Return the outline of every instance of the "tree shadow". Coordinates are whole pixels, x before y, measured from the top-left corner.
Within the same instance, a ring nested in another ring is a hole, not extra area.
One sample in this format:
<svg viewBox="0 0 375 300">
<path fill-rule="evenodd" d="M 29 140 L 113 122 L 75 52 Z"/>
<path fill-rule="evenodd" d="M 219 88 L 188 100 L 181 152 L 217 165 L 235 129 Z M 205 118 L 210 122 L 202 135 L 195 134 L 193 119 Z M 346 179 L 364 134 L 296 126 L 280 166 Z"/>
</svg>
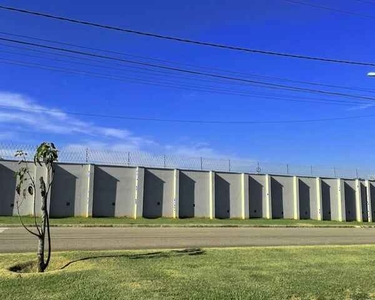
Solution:
<svg viewBox="0 0 375 300">
<path fill-rule="evenodd" d="M 97 259 L 110 258 L 117 258 L 140 259 L 152 259 L 167 258 L 183 256 L 190 256 L 201 255 L 205 253 L 205 251 L 199 248 L 190 248 L 190 249 L 163 251 L 152 252 L 140 254 L 131 254 L 109 255 L 105 255 L 93 256 L 85 257 L 70 261 L 59 269 L 62 270 L 73 264 L 78 262 Z"/>
</svg>

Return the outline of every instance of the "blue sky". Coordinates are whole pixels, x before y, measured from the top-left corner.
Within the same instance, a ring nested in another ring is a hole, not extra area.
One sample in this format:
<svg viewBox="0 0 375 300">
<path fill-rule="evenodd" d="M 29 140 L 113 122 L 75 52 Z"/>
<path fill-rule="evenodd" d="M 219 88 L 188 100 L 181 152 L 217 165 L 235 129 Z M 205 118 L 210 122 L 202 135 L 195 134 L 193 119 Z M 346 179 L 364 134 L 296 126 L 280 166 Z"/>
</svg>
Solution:
<svg viewBox="0 0 375 300">
<path fill-rule="evenodd" d="M 349 120 L 313 123 L 221 125 L 215 124 L 189 124 L 146 122 L 65 115 L 65 111 L 158 118 L 234 121 L 241 120 L 296 120 L 340 117 L 375 114 L 375 108 L 370 105 L 349 104 L 335 105 L 326 103 L 298 102 L 262 98 L 258 95 L 288 97 L 303 100 L 310 98 L 346 101 L 358 101 L 353 99 L 287 92 L 230 83 L 217 83 L 178 76 L 148 75 L 137 70 L 127 68 L 120 70 L 110 61 L 101 69 L 85 65 L 49 60 L 21 55 L 25 53 L 52 58 L 53 56 L 11 48 L 0 42 L 0 58 L 103 73 L 113 76 L 128 77 L 196 86 L 211 86 L 228 90 L 246 90 L 252 97 L 188 90 L 56 72 L 0 63 L 0 104 L 20 108 L 51 109 L 51 112 L 29 112 L 0 108 L 0 143 L 37 143 L 43 140 L 51 140 L 61 147 L 82 146 L 194 156 L 245 158 L 255 160 L 296 164 L 334 165 L 351 168 L 355 166 L 369 168 L 375 164 L 375 142 L 372 131 L 375 117 Z M 252 48 L 316 56 L 374 62 L 375 45 L 373 35 L 374 20 L 336 13 L 288 3 L 282 0 L 248 1 L 132 1 L 109 0 L 105 2 L 81 1 L 73 4 L 66 1 L 3 1 L 1 4 L 122 27 L 193 39 Z M 0 11 L 0 31 L 54 40 L 141 56 L 177 62 L 180 67 L 187 64 L 255 74 L 353 87 L 361 87 L 375 90 L 375 80 L 365 76 L 372 68 L 307 61 L 209 48 L 103 30 L 3 11 Z M 353 0 L 339 1 L 321 0 L 314 3 L 375 16 L 375 4 L 368 4 Z M 373 93 L 330 89 L 358 95 L 374 96 Z"/>
</svg>

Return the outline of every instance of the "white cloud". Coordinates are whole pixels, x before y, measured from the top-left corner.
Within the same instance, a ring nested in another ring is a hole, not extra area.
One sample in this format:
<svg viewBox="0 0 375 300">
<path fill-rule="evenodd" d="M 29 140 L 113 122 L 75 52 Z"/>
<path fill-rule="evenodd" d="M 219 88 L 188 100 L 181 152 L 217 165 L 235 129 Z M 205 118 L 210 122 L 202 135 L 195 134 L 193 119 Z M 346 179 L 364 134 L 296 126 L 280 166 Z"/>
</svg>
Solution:
<svg viewBox="0 0 375 300">
<path fill-rule="evenodd" d="M 113 128 L 99 128 L 98 130 L 103 134 L 106 136 L 122 139 L 132 136 L 130 132 L 126 130 L 122 130 Z"/>
<path fill-rule="evenodd" d="M 165 151 L 167 154 L 171 154 L 180 156 L 193 157 L 206 157 L 220 159 L 226 159 L 230 156 L 216 151 L 206 143 L 201 142 L 197 142 L 195 143 L 191 143 L 186 145 L 180 144 L 174 144 L 166 145 L 165 147 Z"/>
<path fill-rule="evenodd" d="M 189 165 L 193 161 L 200 166 L 200 157 L 206 158 L 206 161 L 224 161 L 224 167 L 230 156 L 233 159 L 240 159 L 233 153 L 225 153 L 217 151 L 206 142 L 193 141 L 186 137 L 167 145 L 161 145 L 152 138 L 139 136 L 124 128 L 100 126 L 92 122 L 88 122 L 72 116 L 60 109 L 39 104 L 34 100 L 24 95 L 13 93 L 0 92 L 0 124 L 6 129 L 10 127 L 13 133 L 0 133 L 0 140 L 9 139 L 19 142 L 21 136 L 20 132 L 25 131 L 30 132 L 31 136 L 35 133 L 49 133 L 64 136 L 66 140 L 76 141 L 79 137 L 79 142 L 71 143 L 59 148 L 61 154 L 65 153 L 70 157 L 66 157 L 67 161 L 81 160 L 85 158 L 85 149 L 89 148 L 91 157 L 94 161 L 106 163 L 124 163 L 127 159 L 127 152 L 132 152 L 138 163 L 144 165 L 155 163 L 163 165 L 163 154 L 169 155 L 171 164 L 175 161 L 176 165 L 182 163 Z M 185 157 L 190 159 L 179 159 Z"/>
<path fill-rule="evenodd" d="M 82 143 L 71 143 L 61 148 L 61 151 L 81 151 L 86 149 L 90 149 L 91 151 L 100 152 L 107 152 L 105 151 L 112 152 L 116 151 L 121 152 L 141 152 L 142 147 L 138 144 L 131 141 L 119 143 L 106 142 L 94 141 L 87 140 Z"/>
<path fill-rule="evenodd" d="M 101 140 L 102 138 L 115 139 L 130 145 L 132 149 L 139 148 L 144 144 L 149 144 L 151 140 L 135 136 L 129 130 L 117 128 L 98 126 L 91 122 L 87 122 L 71 116 L 59 109 L 49 107 L 40 105 L 30 98 L 21 94 L 0 92 L 0 124 L 12 124 L 13 126 L 26 125 L 26 129 L 31 131 L 49 133 L 64 135 L 68 135 L 79 134 L 80 136 L 87 136 Z"/>
</svg>

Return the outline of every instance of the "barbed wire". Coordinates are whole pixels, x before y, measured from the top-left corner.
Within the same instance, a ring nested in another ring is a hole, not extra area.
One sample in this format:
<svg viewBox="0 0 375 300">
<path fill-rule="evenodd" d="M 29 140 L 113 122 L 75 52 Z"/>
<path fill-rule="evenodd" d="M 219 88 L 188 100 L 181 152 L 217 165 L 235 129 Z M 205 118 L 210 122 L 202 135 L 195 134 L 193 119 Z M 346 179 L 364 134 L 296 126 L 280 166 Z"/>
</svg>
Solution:
<svg viewBox="0 0 375 300">
<path fill-rule="evenodd" d="M 322 166 L 310 165 L 301 165 L 281 163 L 262 162 L 253 160 L 198 157 L 190 157 L 173 155 L 167 154 L 163 155 L 140 151 L 123 151 L 95 149 L 77 146 L 61 147 L 59 153 L 59 162 L 65 163 L 96 164 L 137 167 L 146 167 L 176 169 L 211 171 L 232 172 L 259 174 L 288 175 L 320 177 L 375 179 L 375 169 L 371 170 L 367 170 L 360 168 L 346 168 Z M 28 155 L 27 157 L 32 161 L 37 145 L 9 143 L 0 143 L 0 160 L 15 160 L 14 154 L 18 150 L 24 150 Z"/>
</svg>

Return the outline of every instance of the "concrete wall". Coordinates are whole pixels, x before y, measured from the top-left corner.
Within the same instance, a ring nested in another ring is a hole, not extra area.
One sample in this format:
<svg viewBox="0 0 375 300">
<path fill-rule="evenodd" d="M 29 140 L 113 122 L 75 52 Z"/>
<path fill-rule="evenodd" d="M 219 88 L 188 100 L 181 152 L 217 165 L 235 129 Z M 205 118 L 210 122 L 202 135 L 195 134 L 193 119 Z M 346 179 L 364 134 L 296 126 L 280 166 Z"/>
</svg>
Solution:
<svg viewBox="0 0 375 300">
<path fill-rule="evenodd" d="M 345 202 L 345 191 L 349 189 L 344 187 L 347 186 L 343 180 L 339 179 L 329 179 L 325 178 L 321 180 L 322 188 L 322 202 L 323 220 L 328 220 L 345 221 L 346 217 Z"/>
<path fill-rule="evenodd" d="M 206 218 L 276 218 L 351 221 L 358 220 L 371 221 L 375 216 L 375 181 L 348 180 L 328 178 L 300 177 L 183 170 L 74 164 L 58 163 L 56 167 L 55 178 L 48 205 L 52 217 L 84 216 L 127 217 L 135 218 L 139 217 L 154 218 L 160 217 L 181 218 L 201 217 Z M 20 168 L 16 161 L 0 161 L 0 215 L 16 215 L 16 179 L 13 173 Z M 28 194 L 20 209 L 21 215 L 30 215 L 34 213 L 32 197 Z M 45 169 L 30 164 L 30 171 L 35 178 L 46 175 Z M 40 201 L 38 196 L 35 213 L 40 212 Z M 38 184 L 36 194 L 40 194 Z"/>
<path fill-rule="evenodd" d="M 375 182 L 369 182 L 369 186 L 371 202 L 371 209 L 372 207 L 371 212 L 372 220 L 375 220 Z"/>
<path fill-rule="evenodd" d="M 249 214 L 250 218 L 267 218 L 266 209 L 267 204 L 266 203 L 267 199 L 266 194 L 266 179 L 264 175 L 249 175 L 249 181 L 248 185 L 249 189 Z"/>
<path fill-rule="evenodd" d="M 17 196 L 15 190 L 17 183 L 14 174 L 21 166 L 16 162 L 8 161 L 0 161 L 0 215 L 6 216 L 13 215 L 17 215 L 17 200 L 19 200 L 20 208 L 20 213 L 23 215 L 29 215 L 33 214 L 32 197 L 28 195 L 24 201 Z M 35 167 L 32 165 L 30 165 L 30 172 L 35 175 Z"/>
<path fill-rule="evenodd" d="M 241 174 L 227 173 L 215 173 L 215 218 L 241 218 L 242 214 L 242 195 Z"/>
<path fill-rule="evenodd" d="M 191 171 L 180 171 L 179 178 L 179 212 L 178 214 L 180 218 L 197 217 L 209 217 L 210 213 L 210 195 L 209 172 Z"/>
<path fill-rule="evenodd" d="M 13 215 L 15 209 L 16 203 L 15 194 L 14 192 L 17 184 L 16 179 L 14 176 L 14 171 L 18 169 L 18 164 L 9 162 L 0 162 L 0 179 L 1 177 L 0 184 L 0 215 Z"/>
<path fill-rule="evenodd" d="M 294 211 L 293 200 L 294 196 L 293 191 L 294 191 L 293 184 L 293 177 L 281 176 L 271 176 L 271 191 L 272 213 L 272 218 L 275 219 L 279 218 L 294 219 Z"/>
<path fill-rule="evenodd" d="M 344 181 L 345 195 L 345 212 L 346 220 L 349 221 L 355 221 L 356 219 L 357 208 L 356 207 L 356 181 L 354 180 L 346 180 Z"/>
<path fill-rule="evenodd" d="M 55 173 L 54 182 L 51 189 L 50 212 L 51 217 L 83 216 L 86 216 L 87 212 L 87 184 L 85 186 L 87 174 L 87 165 L 69 164 L 60 164 L 55 166 Z"/>
<path fill-rule="evenodd" d="M 362 215 L 362 219 L 364 222 L 368 222 L 369 220 L 368 218 L 370 213 L 368 209 L 369 208 L 368 201 L 368 195 L 367 191 L 366 182 L 362 181 L 361 180 L 360 185 L 361 201 Z"/>
<path fill-rule="evenodd" d="M 173 217 L 174 184 L 174 170 L 156 169 L 145 169 L 144 178 L 144 187 L 143 210 L 143 216 L 148 218 L 167 217 Z"/>
<path fill-rule="evenodd" d="M 337 184 L 337 180 L 335 179 L 322 179 L 321 183 L 322 199 L 322 214 L 323 220 L 333 220 L 332 215 L 332 204 L 338 201 L 337 190 L 338 189 Z"/>
<path fill-rule="evenodd" d="M 121 217 L 125 216 L 129 217 L 133 217 L 135 212 L 135 189 L 136 169 L 134 168 L 119 167 L 113 166 L 95 166 L 94 185 L 93 190 L 93 216 Z"/>
<path fill-rule="evenodd" d="M 308 177 L 300 177 L 298 181 L 299 187 L 299 213 L 300 219 L 312 219 L 319 220 L 318 203 L 318 197 L 317 182 L 316 178 Z"/>
</svg>

